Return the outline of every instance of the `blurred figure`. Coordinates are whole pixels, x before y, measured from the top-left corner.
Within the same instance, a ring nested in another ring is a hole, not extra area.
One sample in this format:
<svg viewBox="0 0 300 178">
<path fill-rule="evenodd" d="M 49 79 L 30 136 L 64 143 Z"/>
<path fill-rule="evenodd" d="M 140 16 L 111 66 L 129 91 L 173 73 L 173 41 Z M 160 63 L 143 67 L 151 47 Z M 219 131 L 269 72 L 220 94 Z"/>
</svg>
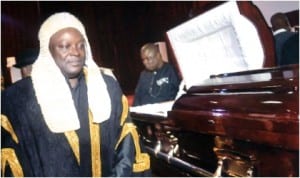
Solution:
<svg viewBox="0 0 300 178">
<path fill-rule="evenodd" d="M 32 68 L 32 64 L 34 63 L 38 56 L 39 50 L 37 49 L 27 49 L 23 51 L 16 56 L 16 64 L 13 66 L 19 68 L 21 71 L 22 78 L 23 78 L 27 77 L 31 75 Z"/>
<path fill-rule="evenodd" d="M 285 64 L 284 60 L 282 57 L 282 50 L 286 41 L 291 37 L 297 33 L 298 32 L 292 32 L 291 29 L 292 29 L 288 20 L 287 16 L 283 13 L 277 13 L 272 16 L 270 22 L 271 20 L 272 28 L 275 40 L 275 47 L 276 59 L 277 65 L 280 65 Z"/>
</svg>

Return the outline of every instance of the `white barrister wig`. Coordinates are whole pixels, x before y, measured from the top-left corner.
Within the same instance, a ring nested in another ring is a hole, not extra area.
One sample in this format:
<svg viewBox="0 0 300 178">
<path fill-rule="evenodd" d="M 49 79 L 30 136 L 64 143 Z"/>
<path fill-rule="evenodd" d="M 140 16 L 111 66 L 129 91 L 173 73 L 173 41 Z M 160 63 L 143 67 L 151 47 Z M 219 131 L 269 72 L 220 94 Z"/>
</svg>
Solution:
<svg viewBox="0 0 300 178">
<path fill-rule="evenodd" d="M 98 123 L 105 121 L 109 118 L 111 111 L 111 103 L 107 88 L 99 68 L 93 59 L 89 42 L 83 25 L 76 17 L 69 13 L 64 12 L 54 14 L 47 19 L 45 21 L 41 26 L 39 33 L 40 47 L 40 53 L 35 63 L 33 64 L 32 75 L 33 86 L 37 97 L 38 102 L 41 107 L 42 113 L 47 125 L 52 132 L 59 133 L 80 128 L 80 125 L 78 117 L 73 101 L 71 92 L 62 73 L 56 64 L 49 50 L 49 44 L 51 36 L 60 30 L 70 27 L 77 29 L 83 36 L 86 42 L 86 59 L 85 64 L 87 68 L 87 84 L 89 108 L 91 111 L 94 119 L 93 122 Z"/>
</svg>

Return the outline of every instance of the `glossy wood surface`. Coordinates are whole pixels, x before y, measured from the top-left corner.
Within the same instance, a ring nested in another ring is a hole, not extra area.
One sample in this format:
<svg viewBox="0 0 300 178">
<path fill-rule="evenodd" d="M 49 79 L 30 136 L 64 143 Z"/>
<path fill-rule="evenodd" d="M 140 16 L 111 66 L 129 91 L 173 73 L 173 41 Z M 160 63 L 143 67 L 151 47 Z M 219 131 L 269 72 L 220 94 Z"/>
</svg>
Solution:
<svg viewBox="0 0 300 178">
<path fill-rule="evenodd" d="M 279 68 L 260 70 L 261 73 L 267 73 L 274 76 L 268 80 L 251 83 L 233 83 L 225 85 L 196 86 L 190 90 L 176 101 L 172 109 L 169 113 L 169 117 L 182 128 L 197 132 L 224 135 L 234 138 L 246 140 L 261 143 L 293 150 L 299 150 L 299 65 L 292 65 Z M 284 78 L 285 72 L 290 74 Z M 249 72 L 245 75 L 250 75 L 253 73 Z M 235 75 L 230 73 L 228 76 Z M 222 83 L 222 78 L 219 82 Z M 251 72 L 256 73 L 256 71 Z"/>
<path fill-rule="evenodd" d="M 236 176 L 281 177 L 295 177 L 299 176 L 299 150 L 293 150 L 275 146 L 270 144 L 259 143 L 259 139 L 252 141 L 248 139 L 234 139 L 236 134 L 245 133 L 240 127 L 232 128 L 236 132 L 232 135 L 228 134 L 226 136 L 219 134 L 214 130 L 208 130 L 212 128 L 206 123 L 200 122 L 196 123 L 187 118 L 184 122 L 177 122 L 169 118 L 152 120 L 150 119 L 139 119 L 144 116 L 138 114 L 133 114 L 133 120 L 137 126 L 143 142 L 151 156 L 151 165 L 154 175 L 159 176 L 177 176 L 210 177 L 214 176 L 218 166 L 218 160 L 226 158 L 223 164 L 225 165 L 222 169 L 221 176 Z M 255 128 L 251 128 L 248 133 L 259 137 L 265 138 L 269 134 L 261 132 Z M 179 146 L 178 151 L 169 156 L 173 148 L 177 145 Z M 158 143 L 162 143 L 160 149 L 155 153 Z M 196 124 L 197 130 L 193 130 L 193 124 Z M 174 160 L 180 160 L 183 164 L 178 164 L 179 161 L 175 162 Z M 245 126 L 249 122 L 244 122 Z M 271 133 L 270 137 L 275 137 Z M 283 140 L 284 134 L 281 134 Z M 201 123 L 203 126 L 199 126 Z"/>
</svg>

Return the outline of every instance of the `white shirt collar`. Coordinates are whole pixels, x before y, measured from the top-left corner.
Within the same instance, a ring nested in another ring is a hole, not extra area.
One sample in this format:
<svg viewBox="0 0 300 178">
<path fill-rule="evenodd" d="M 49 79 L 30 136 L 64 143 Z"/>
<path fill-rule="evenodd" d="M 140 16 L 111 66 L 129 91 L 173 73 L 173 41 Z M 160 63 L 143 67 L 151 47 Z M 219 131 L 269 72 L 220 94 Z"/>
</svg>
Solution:
<svg viewBox="0 0 300 178">
<path fill-rule="evenodd" d="M 280 29 L 279 29 L 273 32 L 273 35 L 276 35 L 283 32 L 286 32 L 287 30 L 283 28 L 282 28 Z"/>
</svg>

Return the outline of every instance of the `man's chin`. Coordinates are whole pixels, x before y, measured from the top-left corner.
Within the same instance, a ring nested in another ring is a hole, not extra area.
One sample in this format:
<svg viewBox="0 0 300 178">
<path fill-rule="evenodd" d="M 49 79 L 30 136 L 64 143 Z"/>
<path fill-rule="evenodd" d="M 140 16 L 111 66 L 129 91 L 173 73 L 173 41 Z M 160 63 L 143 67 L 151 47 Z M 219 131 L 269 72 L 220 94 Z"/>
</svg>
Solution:
<svg viewBox="0 0 300 178">
<path fill-rule="evenodd" d="M 74 79 L 79 77 L 81 73 L 81 71 L 79 72 L 66 74 L 65 76 L 69 79 Z"/>
<path fill-rule="evenodd" d="M 149 72 L 152 72 L 156 70 L 154 69 L 147 69 L 149 68 L 145 69 Z"/>
</svg>

